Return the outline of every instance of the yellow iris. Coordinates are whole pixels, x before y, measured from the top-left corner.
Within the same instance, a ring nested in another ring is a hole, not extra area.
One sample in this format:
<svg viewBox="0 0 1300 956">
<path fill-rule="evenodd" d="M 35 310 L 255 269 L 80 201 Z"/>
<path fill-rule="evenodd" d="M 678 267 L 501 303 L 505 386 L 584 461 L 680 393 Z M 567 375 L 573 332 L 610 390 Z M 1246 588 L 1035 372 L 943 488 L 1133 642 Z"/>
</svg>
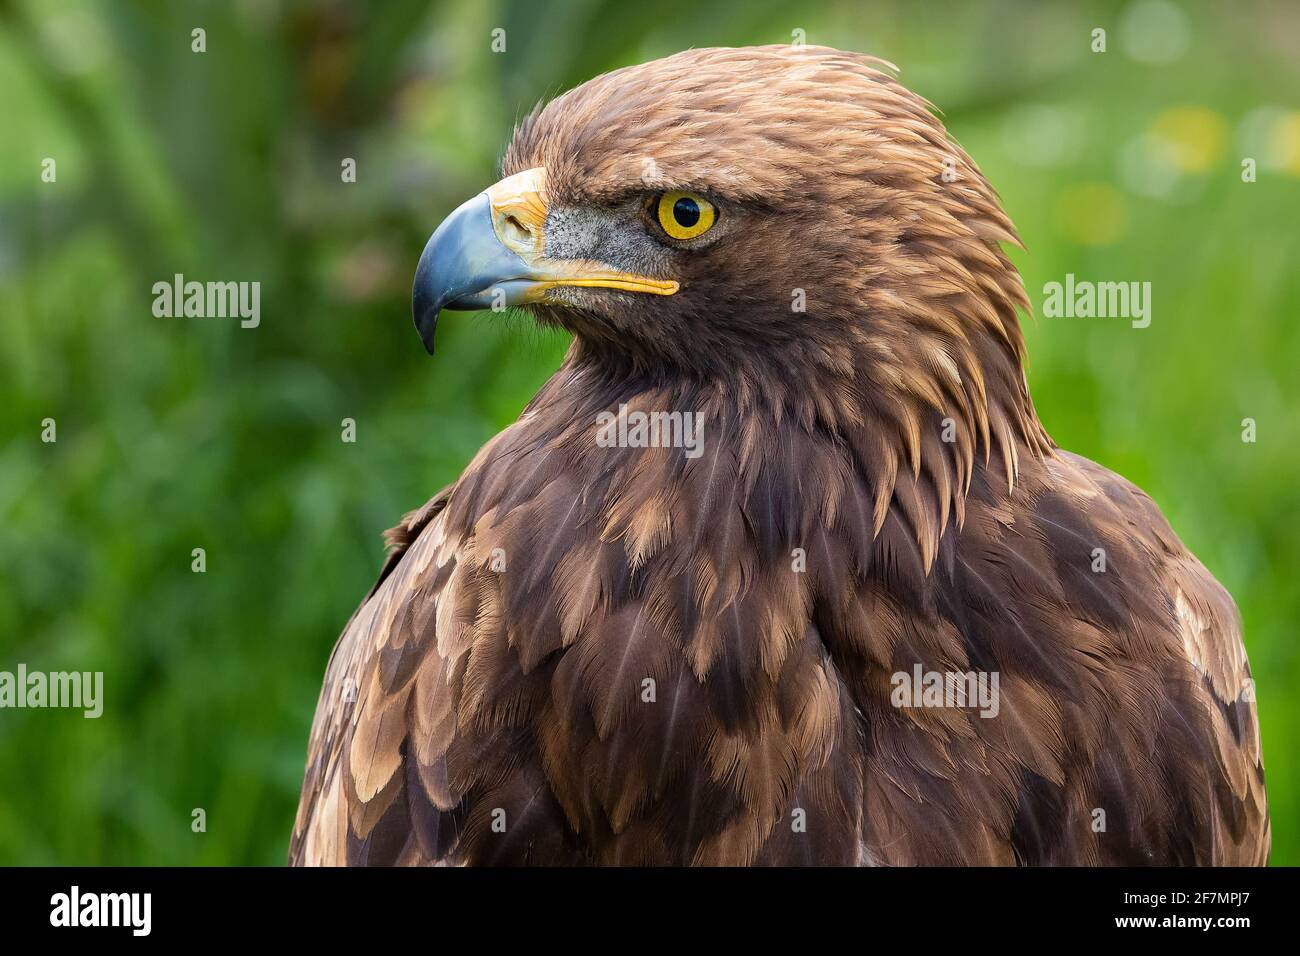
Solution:
<svg viewBox="0 0 1300 956">
<path fill-rule="evenodd" d="M 716 218 L 716 208 L 707 200 L 697 194 L 683 191 L 671 191 L 663 194 L 657 201 L 657 217 L 659 225 L 669 237 L 678 240 L 689 240 L 704 234 L 714 225 Z"/>
</svg>

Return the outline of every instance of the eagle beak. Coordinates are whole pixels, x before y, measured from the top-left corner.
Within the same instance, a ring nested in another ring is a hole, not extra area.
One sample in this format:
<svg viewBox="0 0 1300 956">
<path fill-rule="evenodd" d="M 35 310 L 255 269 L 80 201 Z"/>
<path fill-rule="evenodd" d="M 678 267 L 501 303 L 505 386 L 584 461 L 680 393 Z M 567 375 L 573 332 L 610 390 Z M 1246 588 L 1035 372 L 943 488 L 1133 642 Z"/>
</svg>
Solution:
<svg viewBox="0 0 1300 956">
<path fill-rule="evenodd" d="M 679 283 L 619 271 L 599 262 L 587 260 L 551 260 L 544 258 L 544 229 L 548 208 L 545 196 L 545 168 L 538 167 L 507 177 L 460 206 L 441 223 L 425 246 L 416 271 L 412 295 L 413 320 L 429 353 L 433 353 L 437 319 L 441 310 L 503 309 L 508 306 L 544 302 L 548 290 L 558 287 L 601 287 L 660 295 L 675 294 Z"/>
</svg>

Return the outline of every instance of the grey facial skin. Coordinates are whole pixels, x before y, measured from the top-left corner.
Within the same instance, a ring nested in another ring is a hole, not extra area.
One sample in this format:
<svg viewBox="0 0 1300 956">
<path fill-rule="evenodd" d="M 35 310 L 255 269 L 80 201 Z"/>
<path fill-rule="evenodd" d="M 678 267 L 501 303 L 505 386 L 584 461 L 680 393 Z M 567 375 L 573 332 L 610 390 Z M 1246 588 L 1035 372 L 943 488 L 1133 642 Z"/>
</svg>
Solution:
<svg viewBox="0 0 1300 956">
<path fill-rule="evenodd" d="M 610 208 L 586 205 L 554 208 L 547 216 L 545 232 L 545 255 L 553 259 L 589 259 L 604 262 L 622 270 L 650 275 L 667 276 L 672 259 L 671 251 L 649 234 L 647 225 L 640 214 L 641 202 L 638 198 Z"/>
<path fill-rule="evenodd" d="M 678 260 L 712 244 L 725 236 L 731 223 L 729 217 L 720 214 L 718 224 L 700 239 L 689 242 L 664 241 L 654 235 L 655 227 L 643 212 L 647 197 L 638 195 L 612 206 L 579 205 L 555 207 L 548 213 L 545 226 L 545 255 L 552 259 L 585 259 L 597 261 L 628 272 L 663 278 L 675 277 Z M 561 299 L 564 293 L 591 291 L 554 289 L 552 298 Z M 591 296 L 579 296 L 583 301 L 591 301 Z"/>
</svg>

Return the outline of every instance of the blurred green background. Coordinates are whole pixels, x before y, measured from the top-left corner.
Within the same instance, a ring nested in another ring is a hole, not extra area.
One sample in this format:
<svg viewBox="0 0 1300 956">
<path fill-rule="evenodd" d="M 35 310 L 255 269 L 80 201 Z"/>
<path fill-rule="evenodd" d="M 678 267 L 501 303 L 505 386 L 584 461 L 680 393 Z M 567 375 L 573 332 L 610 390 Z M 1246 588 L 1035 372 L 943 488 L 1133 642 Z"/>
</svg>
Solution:
<svg viewBox="0 0 1300 956">
<path fill-rule="evenodd" d="M 410 323 L 409 280 L 425 239 L 444 214 L 489 183 L 514 122 L 536 102 L 603 71 L 692 47 L 806 41 L 873 53 L 899 65 L 903 81 L 941 107 L 949 127 L 997 187 L 1029 248 L 1014 254 L 1041 317 L 1028 322 L 1031 388 L 1046 427 L 1063 446 L 1098 460 L 1145 487 L 1240 606 L 1258 689 L 1274 828 L 1273 863 L 1300 862 L 1300 704 L 1297 366 L 1300 362 L 1300 9 L 1287 4 L 1051 3 L 921 4 L 736 0 L 627 4 L 610 0 L 414 3 L 88 3 L 0 0 L 0 670 L 104 670 L 106 710 L 98 721 L 67 710 L 0 710 L 0 864 L 280 864 L 284 859 L 320 677 L 333 641 L 382 562 L 381 531 L 455 477 L 482 442 L 511 420 L 562 358 L 565 339 L 490 314 L 443 319 L 437 358 L 427 358 Z M 261 281 L 261 327 L 241 330 L 236 320 L 155 318 L 150 287 L 179 271 L 189 279 Z M 1153 323 L 1042 317 L 1043 283 L 1077 278 L 1152 282 Z M 207 573 L 191 573 L 191 549 L 206 549 Z M 57 443 L 40 441 L 44 418 L 57 420 Z M 1094 27 L 1106 29 L 1106 53 L 1090 52 Z M 356 419 L 356 443 L 340 441 L 342 419 Z M 191 30 L 206 29 L 206 53 L 191 52 Z M 1257 160 L 1257 182 L 1242 182 L 1242 158 Z M 191 832 L 192 809 L 206 810 L 207 832 Z M 1242 419 L 1256 420 L 1257 442 L 1242 442 Z M 356 159 L 357 182 L 342 182 L 341 162 Z M 57 181 L 41 181 L 44 159 L 56 160 Z M 490 49 L 495 28 L 505 29 L 505 52 Z"/>
</svg>

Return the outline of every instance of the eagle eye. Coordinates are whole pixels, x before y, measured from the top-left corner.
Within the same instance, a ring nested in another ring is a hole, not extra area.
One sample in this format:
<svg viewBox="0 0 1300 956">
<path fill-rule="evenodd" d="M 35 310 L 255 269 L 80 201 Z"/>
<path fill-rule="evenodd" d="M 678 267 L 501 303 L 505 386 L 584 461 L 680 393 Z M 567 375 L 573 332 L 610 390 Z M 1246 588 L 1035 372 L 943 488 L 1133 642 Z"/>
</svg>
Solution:
<svg viewBox="0 0 1300 956">
<path fill-rule="evenodd" d="M 689 240 L 702 235 L 712 228 L 717 218 L 716 209 L 707 199 L 697 194 L 684 191 L 671 191 L 662 194 L 653 201 L 655 217 L 660 227 L 669 238 L 676 240 Z"/>
</svg>

